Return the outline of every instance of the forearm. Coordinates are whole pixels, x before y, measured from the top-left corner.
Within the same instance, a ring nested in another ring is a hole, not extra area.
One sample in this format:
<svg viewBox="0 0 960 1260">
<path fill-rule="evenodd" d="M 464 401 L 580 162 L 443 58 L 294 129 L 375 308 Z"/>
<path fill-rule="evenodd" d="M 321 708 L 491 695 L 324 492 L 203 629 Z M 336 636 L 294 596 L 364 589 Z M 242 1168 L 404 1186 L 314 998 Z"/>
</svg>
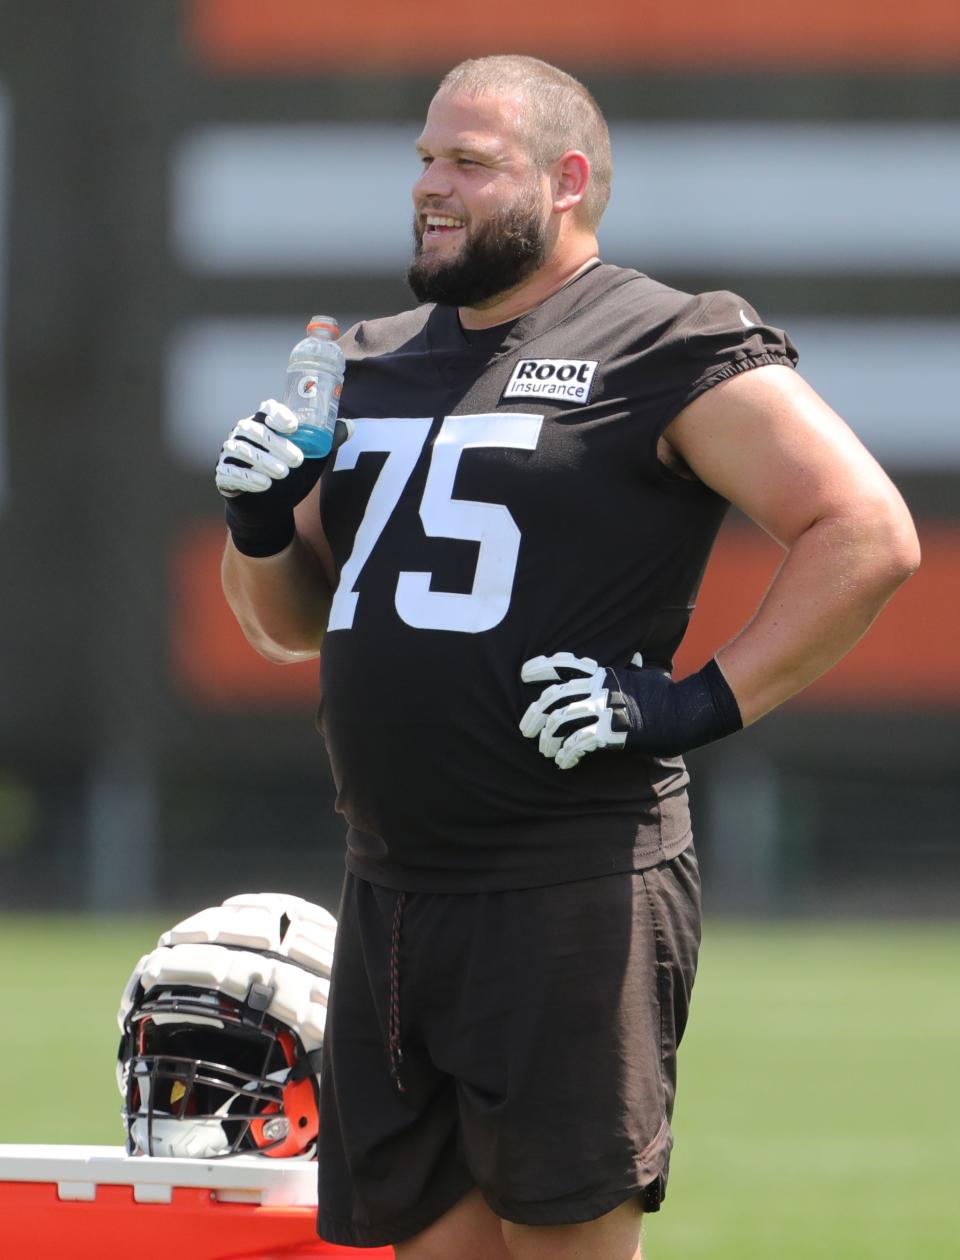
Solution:
<svg viewBox="0 0 960 1260">
<path fill-rule="evenodd" d="M 814 681 L 844 656 L 863 635 L 886 602 L 919 564 L 919 551 L 909 518 L 893 520 L 884 528 L 863 519 L 838 517 L 818 521 L 796 539 L 754 617 L 731 642 L 717 653 L 717 661 L 737 700 L 745 727 Z"/>
<path fill-rule="evenodd" d="M 331 598 L 330 586 L 319 557 L 297 536 L 284 550 L 274 556 L 252 557 L 240 553 L 228 537 L 221 570 L 224 594 L 246 638 L 257 651 L 274 663 L 293 663 L 317 657 L 321 649 Z"/>
</svg>

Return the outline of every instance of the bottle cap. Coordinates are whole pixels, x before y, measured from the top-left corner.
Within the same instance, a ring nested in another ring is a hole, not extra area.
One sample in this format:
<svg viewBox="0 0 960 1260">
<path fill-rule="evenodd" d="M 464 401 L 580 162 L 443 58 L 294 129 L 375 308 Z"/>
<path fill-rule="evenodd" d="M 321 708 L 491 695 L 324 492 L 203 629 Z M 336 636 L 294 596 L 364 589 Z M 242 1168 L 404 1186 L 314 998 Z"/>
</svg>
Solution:
<svg viewBox="0 0 960 1260">
<path fill-rule="evenodd" d="M 338 337 L 340 332 L 338 322 L 334 317 L 323 315 L 314 315 L 306 326 L 306 330 L 309 332 L 319 329 L 326 331 L 333 337 Z"/>
</svg>

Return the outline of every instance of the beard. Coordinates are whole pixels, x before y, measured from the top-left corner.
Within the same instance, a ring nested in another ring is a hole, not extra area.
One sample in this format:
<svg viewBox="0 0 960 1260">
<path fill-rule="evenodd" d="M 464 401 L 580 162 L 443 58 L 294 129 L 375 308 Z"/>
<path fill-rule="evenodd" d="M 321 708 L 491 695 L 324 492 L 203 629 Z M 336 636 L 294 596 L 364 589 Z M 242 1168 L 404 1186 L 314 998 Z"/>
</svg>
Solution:
<svg viewBox="0 0 960 1260">
<path fill-rule="evenodd" d="M 463 307 L 474 307 L 515 287 L 541 266 L 547 253 L 546 225 L 538 190 L 533 187 L 475 229 L 465 228 L 465 241 L 457 256 L 448 260 L 435 261 L 423 254 L 423 233 L 417 215 L 414 220 L 415 254 L 406 276 L 408 284 L 418 301 Z"/>
</svg>

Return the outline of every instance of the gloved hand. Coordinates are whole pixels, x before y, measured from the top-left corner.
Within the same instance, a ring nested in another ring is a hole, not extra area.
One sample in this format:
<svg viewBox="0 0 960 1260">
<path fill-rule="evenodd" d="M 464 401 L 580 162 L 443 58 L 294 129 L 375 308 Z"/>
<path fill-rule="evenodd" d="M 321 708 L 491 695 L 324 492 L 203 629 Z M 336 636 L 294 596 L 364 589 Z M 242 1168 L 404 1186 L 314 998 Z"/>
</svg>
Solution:
<svg viewBox="0 0 960 1260">
<path fill-rule="evenodd" d="M 322 472 L 327 459 L 305 458 L 303 453 L 286 435 L 296 433 L 298 418 L 286 405 L 269 398 L 254 415 L 240 420 L 231 431 L 221 449 L 215 476 L 217 488 L 226 500 L 225 514 L 235 547 L 245 555 L 261 557 L 277 554 L 291 542 L 295 533 L 293 509 L 311 492 Z M 352 430 L 352 422 L 338 420 L 334 450 Z"/>
<path fill-rule="evenodd" d="M 606 669 L 593 660 L 566 652 L 528 659 L 521 668 L 521 678 L 526 683 L 552 682 L 526 710 L 520 722 L 521 733 L 528 738 L 539 736 L 539 751 L 563 769 L 574 768 L 585 754 L 601 749 L 631 749 L 658 756 L 674 756 L 742 729 L 742 721 L 737 701 L 713 659 L 702 670 L 675 684 L 666 670 L 643 666 L 641 654 L 636 654 L 627 668 Z"/>
</svg>

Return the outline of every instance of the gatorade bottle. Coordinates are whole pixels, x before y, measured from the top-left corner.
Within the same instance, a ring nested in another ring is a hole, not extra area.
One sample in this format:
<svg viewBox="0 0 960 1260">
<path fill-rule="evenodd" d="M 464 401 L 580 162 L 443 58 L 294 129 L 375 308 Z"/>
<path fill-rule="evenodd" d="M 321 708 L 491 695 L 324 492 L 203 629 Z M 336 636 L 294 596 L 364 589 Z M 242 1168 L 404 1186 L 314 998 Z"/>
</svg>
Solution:
<svg viewBox="0 0 960 1260">
<path fill-rule="evenodd" d="M 326 456 L 331 449 L 345 370 L 345 358 L 336 341 L 339 335 L 339 328 L 336 320 L 329 316 L 315 315 L 306 326 L 307 336 L 294 346 L 288 362 L 284 402 L 298 417 L 299 427 L 289 438 L 309 457 L 318 458 Z"/>
</svg>

